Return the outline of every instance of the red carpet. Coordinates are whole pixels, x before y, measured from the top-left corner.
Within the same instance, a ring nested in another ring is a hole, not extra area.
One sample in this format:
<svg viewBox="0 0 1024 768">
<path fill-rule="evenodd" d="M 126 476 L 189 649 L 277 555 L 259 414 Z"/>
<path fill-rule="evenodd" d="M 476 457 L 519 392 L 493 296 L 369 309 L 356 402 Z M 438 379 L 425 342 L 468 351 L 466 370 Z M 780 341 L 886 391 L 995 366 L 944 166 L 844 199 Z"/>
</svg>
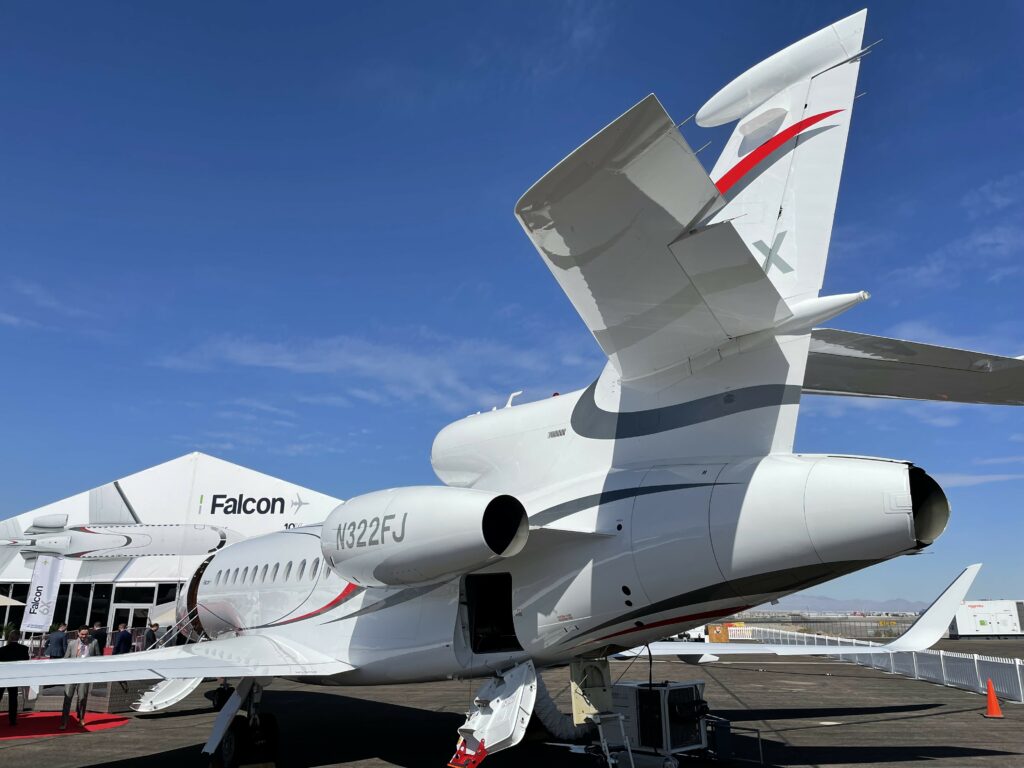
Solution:
<svg viewBox="0 0 1024 768">
<path fill-rule="evenodd" d="M 59 730 L 61 712 L 43 712 L 23 713 L 18 716 L 17 726 L 9 726 L 6 709 L 0 714 L 0 741 L 5 740 L 88 733 L 119 727 L 128 722 L 128 717 L 98 713 L 87 713 L 84 728 L 72 714 L 66 731 Z"/>
</svg>

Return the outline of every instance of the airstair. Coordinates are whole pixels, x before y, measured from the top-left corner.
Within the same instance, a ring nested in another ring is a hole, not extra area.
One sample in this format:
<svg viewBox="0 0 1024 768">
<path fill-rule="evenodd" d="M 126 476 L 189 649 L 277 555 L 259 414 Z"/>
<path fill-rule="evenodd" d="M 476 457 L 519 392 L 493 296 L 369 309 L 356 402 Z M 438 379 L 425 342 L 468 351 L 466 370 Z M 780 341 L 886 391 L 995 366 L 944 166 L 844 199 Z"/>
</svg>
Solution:
<svg viewBox="0 0 1024 768">
<path fill-rule="evenodd" d="M 170 679 L 161 680 L 147 690 L 131 705 L 131 709 L 137 712 L 145 713 L 163 710 L 181 701 L 194 691 L 204 680 L 200 678 Z M 197 609 L 193 609 L 177 621 L 149 650 L 166 647 L 183 631 L 191 625 L 197 614 Z M 208 637 L 203 633 L 196 642 L 209 641 Z"/>
</svg>

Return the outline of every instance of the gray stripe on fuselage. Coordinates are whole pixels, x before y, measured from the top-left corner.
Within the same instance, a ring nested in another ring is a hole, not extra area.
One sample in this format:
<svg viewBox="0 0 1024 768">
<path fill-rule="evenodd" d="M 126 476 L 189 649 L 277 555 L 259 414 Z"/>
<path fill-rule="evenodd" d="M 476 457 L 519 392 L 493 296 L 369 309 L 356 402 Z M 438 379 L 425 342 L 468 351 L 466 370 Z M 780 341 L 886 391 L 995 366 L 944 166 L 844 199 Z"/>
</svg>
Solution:
<svg viewBox="0 0 1024 768">
<path fill-rule="evenodd" d="M 875 564 L 881 560 L 858 560 L 813 564 L 778 570 L 716 583 L 626 612 L 577 634 L 566 636 L 559 644 L 578 642 L 581 637 L 621 624 L 675 609 L 683 609 L 715 601 L 745 599 L 760 595 L 804 589 Z"/>
<path fill-rule="evenodd" d="M 715 483 L 683 483 L 675 484 L 657 485 L 611 490 L 582 497 L 558 504 L 542 511 L 532 516 L 529 521 L 531 525 L 543 526 L 579 511 L 623 499 L 657 493 L 667 492 L 684 489 L 713 486 Z"/>
<path fill-rule="evenodd" d="M 802 387 L 798 385 L 768 384 L 740 388 L 682 403 L 640 411 L 618 412 L 605 411 L 596 404 L 595 393 L 597 385 L 597 380 L 584 391 L 573 410 L 570 421 L 574 433 L 593 439 L 621 439 L 647 436 L 702 423 L 730 415 L 760 408 L 799 403 Z"/>
<path fill-rule="evenodd" d="M 442 582 L 428 585 L 403 589 L 369 605 L 345 615 L 322 623 L 326 624 L 351 619 L 392 607 L 424 595 L 436 590 L 448 583 Z"/>
</svg>

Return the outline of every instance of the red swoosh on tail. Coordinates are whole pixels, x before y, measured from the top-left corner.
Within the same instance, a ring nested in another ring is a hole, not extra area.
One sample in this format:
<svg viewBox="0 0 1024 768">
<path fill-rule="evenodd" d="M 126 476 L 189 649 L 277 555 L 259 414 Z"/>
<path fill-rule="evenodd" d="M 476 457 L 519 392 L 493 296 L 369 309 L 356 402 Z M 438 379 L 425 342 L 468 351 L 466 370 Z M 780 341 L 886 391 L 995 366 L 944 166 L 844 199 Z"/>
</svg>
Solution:
<svg viewBox="0 0 1024 768">
<path fill-rule="evenodd" d="M 719 192 L 723 195 L 745 176 L 753 168 L 778 148 L 808 128 L 825 119 L 844 110 L 838 109 L 817 114 L 797 122 L 765 142 L 745 156 L 735 165 L 718 179 L 715 185 Z"/>
</svg>

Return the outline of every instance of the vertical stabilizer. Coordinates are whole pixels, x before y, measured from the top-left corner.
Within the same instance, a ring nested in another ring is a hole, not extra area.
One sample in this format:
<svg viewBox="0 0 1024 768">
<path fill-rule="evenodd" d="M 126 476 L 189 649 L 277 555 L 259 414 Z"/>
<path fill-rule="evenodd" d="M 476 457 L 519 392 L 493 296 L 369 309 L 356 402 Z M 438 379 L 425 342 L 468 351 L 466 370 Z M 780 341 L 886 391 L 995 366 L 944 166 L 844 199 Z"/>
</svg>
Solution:
<svg viewBox="0 0 1024 768">
<path fill-rule="evenodd" d="M 867 12 L 863 10 L 797 42 L 744 72 L 710 99 L 697 114 L 697 123 L 706 127 L 738 122 L 710 176 L 727 202 L 712 221 L 730 220 L 781 294 L 790 303 L 818 295 L 823 278 L 856 87 Z"/>
</svg>

